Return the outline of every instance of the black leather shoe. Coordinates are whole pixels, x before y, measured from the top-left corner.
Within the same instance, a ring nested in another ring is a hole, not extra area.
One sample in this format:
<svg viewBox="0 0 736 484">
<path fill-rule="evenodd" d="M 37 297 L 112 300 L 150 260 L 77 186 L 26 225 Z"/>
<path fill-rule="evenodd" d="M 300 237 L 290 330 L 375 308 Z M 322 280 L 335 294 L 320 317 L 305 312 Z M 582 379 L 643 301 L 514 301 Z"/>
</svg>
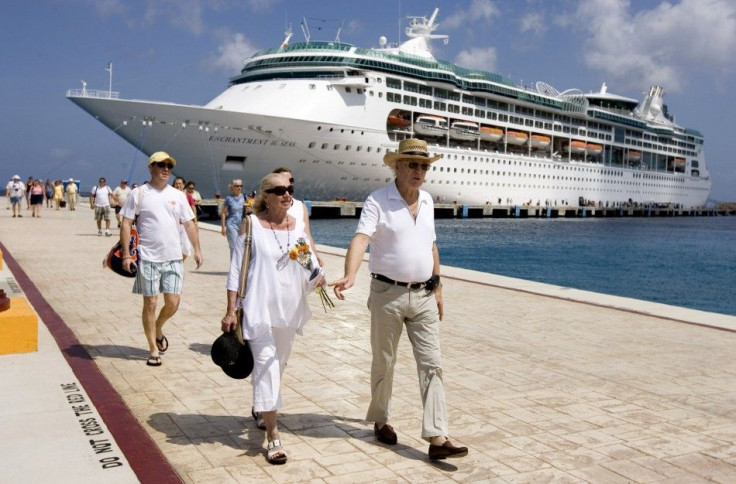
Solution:
<svg viewBox="0 0 736 484">
<path fill-rule="evenodd" d="M 397 435 L 393 428 L 390 425 L 386 424 L 379 429 L 378 424 L 374 424 L 374 433 L 379 441 L 385 444 L 389 445 L 393 445 L 397 444 Z"/>
<path fill-rule="evenodd" d="M 430 445 L 428 454 L 430 460 L 439 460 L 449 458 L 460 458 L 468 455 L 468 447 L 456 447 L 448 440 L 442 445 Z"/>
</svg>

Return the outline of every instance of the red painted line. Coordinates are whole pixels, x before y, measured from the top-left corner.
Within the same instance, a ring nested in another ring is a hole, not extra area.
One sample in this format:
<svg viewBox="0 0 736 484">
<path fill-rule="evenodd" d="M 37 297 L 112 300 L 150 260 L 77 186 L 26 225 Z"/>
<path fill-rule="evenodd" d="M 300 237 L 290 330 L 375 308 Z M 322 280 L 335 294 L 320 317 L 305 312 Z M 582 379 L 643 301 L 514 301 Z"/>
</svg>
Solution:
<svg viewBox="0 0 736 484">
<path fill-rule="evenodd" d="M 161 451 L 125 404 L 123 400 L 99 369 L 92 358 L 80 343 L 74 334 L 43 296 L 4 245 L 0 242 L 5 262 L 28 299 L 54 338 L 64 357 L 105 423 L 129 463 L 131 468 L 141 482 L 174 483 L 183 482 Z"/>
</svg>

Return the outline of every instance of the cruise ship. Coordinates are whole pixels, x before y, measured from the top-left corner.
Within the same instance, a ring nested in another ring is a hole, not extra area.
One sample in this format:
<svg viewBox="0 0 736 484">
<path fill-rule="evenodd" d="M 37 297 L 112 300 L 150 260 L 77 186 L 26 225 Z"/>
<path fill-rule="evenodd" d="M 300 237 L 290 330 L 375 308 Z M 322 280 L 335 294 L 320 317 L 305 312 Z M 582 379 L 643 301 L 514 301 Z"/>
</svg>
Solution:
<svg viewBox="0 0 736 484">
<path fill-rule="evenodd" d="M 424 187 L 437 201 L 470 205 L 505 204 L 618 206 L 622 204 L 665 204 L 687 208 L 703 206 L 710 195 L 711 182 L 704 155 L 704 137 L 699 131 L 678 126 L 663 102 L 664 88 L 653 85 L 641 101 L 609 93 L 605 84 L 597 92 L 585 93 L 576 88 L 560 92 L 546 82 L 537 82 L 533 89 L 494 73 L 464 68 L 432 56 L 431 42 L 449 38 L 436 32 L 438 8 L 428 17 L 409 17 L 405 42 L 390 45 L 382 35 L 376 48 L 362 48 L 340 41 L 314 41 L 303 25 L 304 42 L 292 42 L 293 32 L 287 31 L 281 46 L 261 51 L 246 59 L 240 74 L 230 79 L 227 89 L 203 107 L 123 98 L 116 92 L 81 89 L 68 90 L 67 97 L 146 155 L 165 149 L 179 161 L 175 173 L 195 182 L 205 197 L 224 192 L 230 179 L 243 178 L 247 187 L 257 188 L 261 177 L 278 166 L 288 166 L 293 170 L 298 198 L 317 200 L 343 199 L 361 201 L 373 190 L 391 181 L 394 175 L 382 162 L 386 150 L 395 150 L 400 140 L 410 136 L 427 140 L 431 152 L 443 155 L 428 171 Z"/>
</svg>

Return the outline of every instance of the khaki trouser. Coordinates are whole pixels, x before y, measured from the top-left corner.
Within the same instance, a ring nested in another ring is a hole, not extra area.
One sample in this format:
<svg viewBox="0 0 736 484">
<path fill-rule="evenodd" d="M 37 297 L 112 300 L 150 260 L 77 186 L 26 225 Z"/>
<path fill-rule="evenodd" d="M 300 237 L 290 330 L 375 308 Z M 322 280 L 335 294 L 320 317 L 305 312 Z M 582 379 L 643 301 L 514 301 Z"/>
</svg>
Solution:
<svg viewBox="0 0 736 484">
<path fill-rule="evenodd" d="M 371 342 L 373 357 L 371 371 L 371 390 L 372 398 L 367 414 L 367 420 L 384 424 L 389 421 L 394 369 L 397 358 L 397 349 L 404 325 L 413 348 L 417 369 L 424 412 L 422 422 L 422 438 L 428 441 L 432 437 L 449 435 L 445 397 L 443 386 L 439 334 L 439 317 L 434 294 L 429 294 L 423 289 L 412 290 L 373 279 L 367 306 L 371 312 Z"/>
</svg>

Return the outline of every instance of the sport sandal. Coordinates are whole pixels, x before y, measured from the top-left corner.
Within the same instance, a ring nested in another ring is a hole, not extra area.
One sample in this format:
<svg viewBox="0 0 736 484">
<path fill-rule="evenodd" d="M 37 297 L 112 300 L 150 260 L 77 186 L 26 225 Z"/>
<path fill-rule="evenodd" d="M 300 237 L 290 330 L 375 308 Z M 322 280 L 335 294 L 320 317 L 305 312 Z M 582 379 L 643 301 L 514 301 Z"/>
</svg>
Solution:
<svg viewBox="0 0 736 484">
<path fill-rule="evenodd" d="M 287 456 L 283 448 L 279 439 L 276 439 L 268 442 L 267 460 L 272 464 L 275 465 L 285 464 L 287 460 Z"/>
</svg>

